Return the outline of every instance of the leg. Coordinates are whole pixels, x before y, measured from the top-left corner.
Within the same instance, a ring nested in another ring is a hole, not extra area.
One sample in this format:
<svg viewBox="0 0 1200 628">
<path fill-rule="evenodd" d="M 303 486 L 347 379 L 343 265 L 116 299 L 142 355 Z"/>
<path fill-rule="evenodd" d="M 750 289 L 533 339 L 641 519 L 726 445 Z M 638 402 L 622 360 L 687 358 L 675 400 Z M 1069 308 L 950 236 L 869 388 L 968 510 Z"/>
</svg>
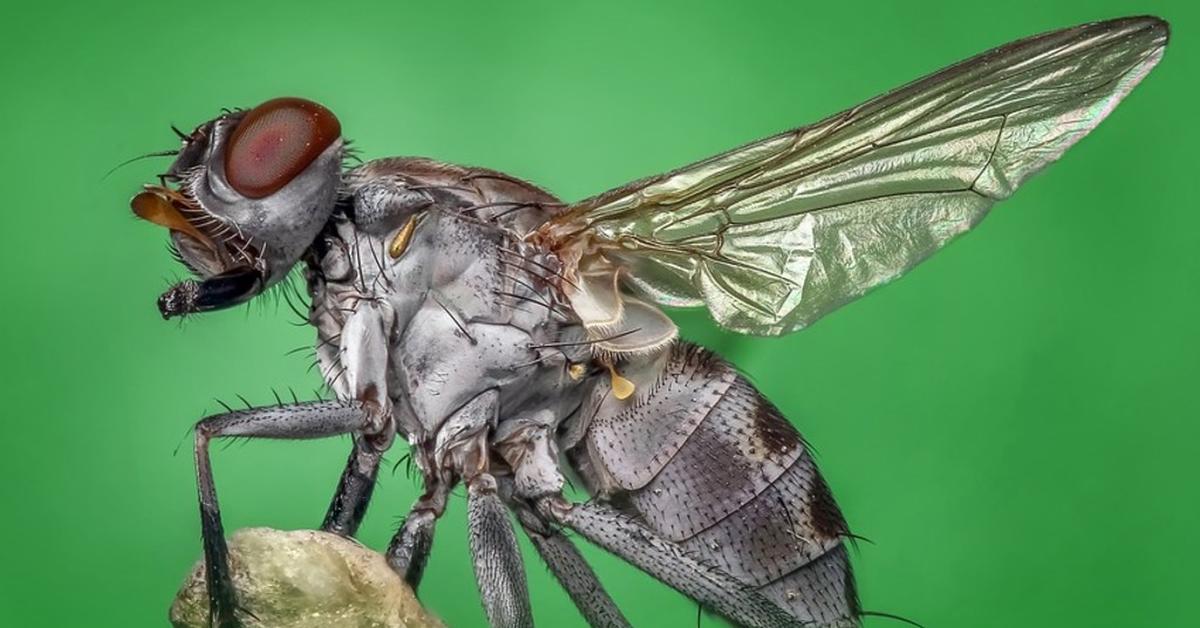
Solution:
<svg viewBox="0 0 1200 628">
<path fill-rule="evenodd" d="M 566 526 L 670 586 L 741 625 L 759 627 L 798 626 L 797 620 L 753 589 L 721 571 L 690 556 L 675 544 L 663 539 L 648 529 L 609 507 L 597 504 L 571 504 L 559 497 L 543 498 L 538 504 L 538 510 L 545 517 Z"/>
<path fill-rule="evenodd" d="M 508 517 L 507 509 L 497 494 L 496 480 L 489 473 L 482 473 L 468 481 L 468 510 L 470 545 L 476 579 L 489 623 L 494 628 L 525 628 L 533 626 L 525 575 L 518 545 Z"/>
<path fill-rule="evenodd" d="M 556 578 L 567 592 L 578 609 L 590 626 L 601 628 L 629 628 L 630 624 L 604 589 L 573 543 L 564 535 L 529 510 L 523 509 L 518 512 L 518 519 L 544 561 Z"/>
<path fill-rule="evenodd" d="M 445 509 L 448 494 L 457 481 L 457 476 L 447 470 L 453 468 L 462 469 L 467 456 L 471 458 L 470 468 L 479 468 L 487 460 L 479 453 L 488 428 L 495 416 L 498 392 L 491 390 L 478 395 L 445 420 L 435 440 L 414 445 L 412 453 L 423 473 L 427 491 L 414 506 L 390 544 L 387 555 L 388 564 L 415 590 L 419 584 L 432 542 L 434 525 Z"/>
<path fill-rule="evenodd" d="M 419 586 L 432 544 L 435 524 L 445 510 L 447 497 L 452 486 L 435 478 L 427 478 L 433 484 L 411 509 L 400 528 L 393 537 L 387 550 L 386 559 L 391 568 L 404 579 L 415 592 Z"/>
<path fill-rule="evenodd" d="M 346 537 L 353 537 L 365 515 L 374 488 L 382 454 L 379 450 L 367 443 L 364 439 L 357 438 L 333 499 L 321 526 L 322 530 Z"/>
<path fill-rule="evenodd" d="M 322 525 L 322 530 L 349 537 L 354 535 L 364 516 L 375 485 L 382 454 L 390 447 L 396 435 L 391 402 L 386 392 L 387 352 L 386 331 L 392 323 L 392 312 L 373 303 L 358 305 L 342 326 L 340 344 L 336 347 L 337 355 L 334 359 L 344 367 L 349 395 L 365 404 L 373 413 L 371 427 L 355 435 L 353 449 Z"/>
<path fill-rule="evenodd" d="M 208 450 L 210 439 L 227 436 L 261 437 L 285 439 L 312 439 L 348 433 L 363 429 L 368 424 L 369 414 L 361 404 L 336 401 L 322 401 L 275 407 L 258 408 L 212 416 L 202 420 L 195 426 L 195 456 L 203 541 L 210 602 L 210 622 L 222 628 L 240 625 L 235 615 L 236 597 L 228 567 L 228 552 L 224 536 Z"/>
</svg>

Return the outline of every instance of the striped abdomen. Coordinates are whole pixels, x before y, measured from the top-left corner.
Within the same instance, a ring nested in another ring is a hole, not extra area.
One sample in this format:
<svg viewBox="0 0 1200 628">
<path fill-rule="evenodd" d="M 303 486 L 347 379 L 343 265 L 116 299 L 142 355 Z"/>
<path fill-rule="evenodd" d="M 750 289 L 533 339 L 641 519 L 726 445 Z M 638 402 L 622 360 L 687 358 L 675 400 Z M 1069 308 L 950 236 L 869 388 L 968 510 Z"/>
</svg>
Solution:
<svg viewBox="0 0 1200 628">
<path fill-rule="evenodd" d="M 631 402 L 619 402 L 600 390 L 584 441 L 574 452 L 575 464 L 601 495 L 699 559 L 755 587 L 803 623 L 819 626 L 857 626 L 858 605 L 851 571 L 843 541 L 847 533 L 846 524 L 800 435 L 759 392 L 725 362 L 697 346 L 679 342 L 664 359 L 656 382 Z"/>
</svg>

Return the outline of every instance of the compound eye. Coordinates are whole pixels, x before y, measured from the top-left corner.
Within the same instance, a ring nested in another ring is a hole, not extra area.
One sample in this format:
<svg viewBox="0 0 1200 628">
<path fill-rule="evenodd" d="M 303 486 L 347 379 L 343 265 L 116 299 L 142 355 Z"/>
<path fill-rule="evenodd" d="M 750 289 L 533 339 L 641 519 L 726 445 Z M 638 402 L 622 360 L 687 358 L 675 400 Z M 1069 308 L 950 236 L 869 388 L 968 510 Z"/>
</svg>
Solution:
<svg viewBox="0 0 1200 628">
<path fill-rule="evenodd" d="M 332 112 L 317 103 L 299 98 L 281 98 L 268 101 L 249 111 L 233 131 L 225 157 L 225 174 L 230 185 L 240 194 L 249 198 L 263 198 L 279 190 L 305 169 L 340 136 L 340 124 Z"/>
</svg>

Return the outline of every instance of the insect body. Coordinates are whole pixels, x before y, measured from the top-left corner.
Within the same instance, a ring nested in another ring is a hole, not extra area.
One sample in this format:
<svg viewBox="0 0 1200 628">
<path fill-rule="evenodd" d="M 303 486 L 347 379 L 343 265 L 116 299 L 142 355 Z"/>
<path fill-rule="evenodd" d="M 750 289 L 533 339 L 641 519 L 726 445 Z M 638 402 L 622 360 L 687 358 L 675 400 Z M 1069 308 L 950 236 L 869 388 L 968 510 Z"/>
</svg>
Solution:
<svg viewBox="0 0 1200 628">
<path fill-rule="evenodd" d="M 845 549 L 848 527 L 798 433 L 749 383 L 718 357 L 682 340 L 657 305 L 706 307 L 721 325 L 740 332 L 771 335 L 793 331 L 908 269 L 981 220 L 988 209 L 1093 128 L 1162 56 L 1167 26 L 1156 18 L 1128 18 L 1062 30 L 1004 46 L 828 119 L 572 205 L 512 176 L 413 158 L 379 160 L 342 172 L 340 129 L 332 113 L 309 101 L 281 99 L 212 120 L 191 134 L 165 179 L 179 187 L 152 186 L 134 199 L 135 213 L 169 228 L 178 256 L 202 278 L 173 287 L 158 302 L 165 318 L 247 301 L 303 262 L 322 372 L 338 399 L 230 412 L 197 423 L 195 452 L 212 617 L 222 627 L 239 623 L 208 454 L 209 440 L 225 436 L 308 438 L 351 433 L 356 442 L 322 527 L 353 536 L 367 507 L 382 454 L 398 435 L 408 441 L 426 487 L 387 549 L 389 565 L 416 588 L 451 488 L 466 485 L 473 565 L 487 616 L 494 626 L 532 625 L 524 573 L 509 512 L 593 626 L 628 625 L 562 530 L 572 530 L 741 625 L 857 626 L 862 615 Z M 561 495 L 566 474 L 577 474 L 597 500 L 575 505 Z"/>
</svg>

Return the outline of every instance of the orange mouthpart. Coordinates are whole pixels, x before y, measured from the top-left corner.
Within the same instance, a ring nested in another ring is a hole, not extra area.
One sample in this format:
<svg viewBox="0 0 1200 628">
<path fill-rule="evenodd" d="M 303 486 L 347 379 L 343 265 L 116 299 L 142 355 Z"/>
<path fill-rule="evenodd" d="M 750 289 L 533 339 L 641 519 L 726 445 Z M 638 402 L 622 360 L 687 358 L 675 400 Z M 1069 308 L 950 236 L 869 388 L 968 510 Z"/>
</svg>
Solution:
<svg viewBox="0 0 1200 628">
<path fill-rule="evenodd" d="M 215 251 L 216 247 L 210 238 L 193 225 L 182 215 L 177 206 L 181 204 L 186 205 L 187 201 L 175 191 L 161 186 L 147 185 L 144 190 L 133 198 L 130 203 L 133 212 L 139 217 L 150 222 L 185 234 L 211 249 Z"/>
</svg>

